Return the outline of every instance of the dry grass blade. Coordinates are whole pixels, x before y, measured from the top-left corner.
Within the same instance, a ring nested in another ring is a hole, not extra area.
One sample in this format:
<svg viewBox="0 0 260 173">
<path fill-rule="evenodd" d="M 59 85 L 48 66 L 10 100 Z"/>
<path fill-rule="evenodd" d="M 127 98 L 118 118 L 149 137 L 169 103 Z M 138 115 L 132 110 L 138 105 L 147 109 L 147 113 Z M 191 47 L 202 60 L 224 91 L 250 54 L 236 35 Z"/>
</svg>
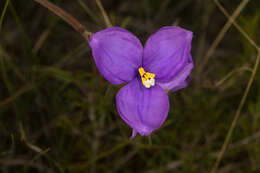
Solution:
<svg viewBox="0 0 260 173">
<path fill-rule="evenodd" d="M 260 138 L 260 131 L 259 131 L 254 134 L 243 139 L 235 143 L 228 145 L 230 146 L 226 149 L 229 151 L 233 150 L 234 149 L 238 149 L 236 148 L 242 147 L 246 145 L 251 145 L 249 144 L 253 142 Z M 184 161 L 182 160 L 175 160 L 170 162 L 164 166 L 165 170 L 169 171 L 174 169 L 181 168 L 179 167 L 183 166 Z M 218 151 L 216 152 L 210 153 L 210 156 L 214 158 L 218 158 L 217 157 L 220 151 Z M 157 171 L 153 169 L 152 169 L 145 172 L 146 173 L 154 173 Z"/>
<path fill-rule="evenodd" d="M 101 0 L 96 0 L 96 2 L 101 11 L 102 14 L 104 18 L 105 22 L 107 26 L 107 27 L 111 27 L 112 25 L 106 12 L 103 7 L 101 2 L 99 1 Z"/>
<path fill-rule="evenodd" d="M 96 14 L 92 11 L 93 10 L 89 8 L 83 1 L 84 0 L 78 0 L 79 5 L 83 8 L 83 9 L 92 19 L 92 20 L 96 22 L 96 24 L 101 25 L 103 23 L 100 18 L 99 19 L 97 15 L 94 15 Z"/>
<path fill-rule="evenodd" d="M 86 170 L 90 165 L 103 158 L 105 158 L 109 156 L 116 151 L 127 146 L 128 146 L 131 141 L 129 140 L 124 142 L 123 142 L 119 144 L 112 148 L 108 151 L 103 152 L 99 154 L 95 157 L 86 162 L 82 162 L 76 163 L 73 164 L 68 167 L 71 170 L 75 170 L 79 171 Z"/>
<path fill-rule="evenodd" d="M 46 172 L 51 173 L 55 172 L 46 166 L 40 163 L 30 163 L 29 164 L 30 160 L 20 159 L 21 158 L 16 158 L 14 159 L 1 159 L 0 161 L 1 165 L 13 167 L 18 166 L 22 166 L 26 164 L 28 164 L 29 167 L 36 169 L 41 172 Z"/>
<path fill-rule="evenodd" d="M 223 84 L 230 78 L 232 78 L 230 77 L 237 73 L 241 73 L 245 71 L 253 72 L 251 71 L 254 71 L 250 68 L 246 66 L 242 66 L 244 67 L 241 67 L 237 69 L 235 69 L 230 72 L 220 80 L 219 81 L 215 83 L 215 87 L 218 87 Z"/>
<path fill-rule="evenodd" d="M 234 118 L 230 127 L 227 135 L 226 136 L 226 137 L 216 161 L 211 172 L 211 173 L 215 173 L 216 172 L 220 162 L 226 150 L 230 140 L 231 136 L 236 125 L 238 119 L 240 115 L 241 111 L 243 107 L 249 91 L 251 87 L 257 71 L 260 59 L 260 48 L 258 48 L 258 53 L 254 67 L 245 91 L 239 105 Z"/>
<path fill-rule="evenodd" d="M 228 18 L 228 20 L 219 33 L 213 43 L 212 43 L 205 56 L 203 59 L 203 61 L 199 67 L 197 72 L 199 73 L 195 76 L 202 76 L 199 74 L 201 74 L 204 68 L 207 64 L 209 60 L 209 59 L 213 54 L 214 53 L 216 48 L 220 42 L 224 37 L 226 33 L 231 26 L 234 20 L 238 17 L 241 12 L 245 7 L 248 4 L 249 0 L 243 0 L 239 5 L 232 15 L 232 16 Z M 217 2 L 217 0 L 213 0 L 216 2 Z"/>
<path fill-rule="evenodd" d="M 257 45 L 249 36 L 236 22 L 234 19 L 233 21 L 233 19 L 225 9 L 217 0 L 214 0 L 215 4 L 218 6 L 221 11 L 226 17 L 230 19 L 233 24 L 244 37 L 249 41 L 252 46 L 254 46 L 258 51 L 258 47 Z"/>
<path fill-rule="evenodd" d="M 52 29 L 53 29 L 57 22 L 58 21 L 57 18 L 52 18 L 52 20 L 49 25 L 47 29 L 44 30 L 38 39 L 33 48 L 34 52 L 37 53 L 41 47 L 42 47 L 44 43 L 48 38 L 51 34 Z"/>
<path fill-rule="evenodd" d="M 12 62 L 12 59 L 10 55 L 4 50 L 2 46 L 0 46 L 0 54 L 1 58 L 3 58 L 11 67 L 14 71 L 18 78 L 23 81 L 26 81 L 26 77 L 22 74 L 21 70 Z"/>
<path fill-rule="evenodd" d="M 57 6 L 46 0 L 34 0 L 43 6 L 47 8 L 51 11 L 53 12 L 60 17 L 69 24 L 87 40 L 88 40 L 92 33 L 87 30 L 81 23 L 69 14 Z"/>
<path fill-rule="evenodd" d="M 45 150 L 43 150 L 37 146 L 32 144 L 29 142 L 27 140 L 23 127 L 22 123 L 19 123 L 19 130 L 21 134 L 21 140 L 24 141 L 27 146 L 34 151 L 38 153 L 41 153 Z"/>
<path fill-rule="evenodd" d="M 10 103 L 25 93 L 33 89 L 34 88 L 36 87 L 32 85 L 27 85 L 25 86 L 21 89 L 19 90 L 11 96 L 0 102 L 0 107 Z"/>
<path fill-rule="evenodd" d="M 5 2 L 4 8 L 1 15 L 0 22 L 0 30 L 1 30 L 4 17 L 8 6 L 10 0 L 6 0 L 6 4 Z"/>
<path fill-rule="evenodd" d="M 33 161 L 34 163 L 37 159 L 46 154 L 50 151 L 50 148 L 48 148 L 44 150 L 36 155 L 34 158 L 24 165 L 24 169 L 27 170 L 28 166 L 33 164 Z"/>
</svg>

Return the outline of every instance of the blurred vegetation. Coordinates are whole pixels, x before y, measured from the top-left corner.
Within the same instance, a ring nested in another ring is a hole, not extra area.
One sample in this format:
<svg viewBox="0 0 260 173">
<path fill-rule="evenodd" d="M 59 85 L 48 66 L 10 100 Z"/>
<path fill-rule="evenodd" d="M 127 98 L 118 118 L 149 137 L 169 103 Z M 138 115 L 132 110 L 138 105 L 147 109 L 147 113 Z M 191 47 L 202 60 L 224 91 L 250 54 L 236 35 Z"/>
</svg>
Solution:
<svg viewBox="0 0 260 173">
<path fill-rule="evenodd" d="M 147 173 L 158 172 L 210 172 L 224 141 L 252 72 L 257 55 L 257 50 L 234 25 L 231 25 L 207 61 L 205 56 L 228 20 L 213 0 L 184 0 L 180 1 L 166 0 L 102 0 L 103 5 L 109 16 L 113 25 L 124 27 L 139 37 L 143 43 L 150 35 L 163 26 L 170 25 L 179 25 L 194 32 L 192 52 L 196 66 L 192 73 L 191 83 L 187 88 L 175 93 L 170 94 L 171 108 L 166 122 L 163 127 L 156 131 L 149 137 L 137 136 L 133 141 L 129 140 L 132 131 L 119 117 L 116 108 L 114 98 L 116 93 L 121 86 L 113 86 L 103 79 L 97 71 L 87 42 L 67 24 L 55 15 L 32 0 L 0 0 L 0 142 L 0 172 L 6 173 L 13 172 L 17 173 L 42 172 L 68 173 L 103 172 L 143 172 Z M 255 173 L 260 171 L 260 74 L 258 71 L 231 138 L 229 146 L 220 163 L 218 172 Z M 52 0 L 51 2 L 66 10 L 85 25 L 92 32 L 96 32 L 106 27 L 104 20 L 95 0 Z M 239 14 L 235 21 L 258 46 L 260 42 L 260 0 L 250 0 Z M 231 15 L 243 0 L 221 1 L 227 12 Z"/>
</svg>

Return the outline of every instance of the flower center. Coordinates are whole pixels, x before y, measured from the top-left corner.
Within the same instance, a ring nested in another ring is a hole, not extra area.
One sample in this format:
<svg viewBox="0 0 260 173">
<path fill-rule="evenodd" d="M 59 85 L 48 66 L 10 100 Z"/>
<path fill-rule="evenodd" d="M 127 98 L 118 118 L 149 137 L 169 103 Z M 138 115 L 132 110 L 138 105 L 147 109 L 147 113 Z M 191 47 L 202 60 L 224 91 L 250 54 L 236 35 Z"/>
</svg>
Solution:
<svg viewBox="0 0 260 173">
<path fill-rule="evenodd" d="M 155 79 L 155 74 L 147 72 L 146 72 L 141 66 L 138 70 L 142 80 L 142 84 L 147 88 L 151 88 L 150 87 L 155 85 L 155 81 L 154 77 Z"/>
</svg>

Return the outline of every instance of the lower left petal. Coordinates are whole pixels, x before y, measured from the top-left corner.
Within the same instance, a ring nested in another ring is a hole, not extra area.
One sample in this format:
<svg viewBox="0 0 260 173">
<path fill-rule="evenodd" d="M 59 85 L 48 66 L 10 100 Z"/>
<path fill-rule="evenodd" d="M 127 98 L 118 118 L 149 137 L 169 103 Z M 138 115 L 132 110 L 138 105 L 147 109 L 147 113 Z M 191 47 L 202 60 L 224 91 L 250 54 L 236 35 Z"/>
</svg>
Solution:
<svg viewBox="0 0 260 173">
<path fill-rule="evenodd" d="M 124 121 L 133 129 L 133 134 L 131 138 L 133 138 L 137 132 L 142 135 L 149 135 L 155 130 L 159 128 L 167 118 L 169 107 L 169 101 L 168 96 L 164 90 L 158 85 L 152 87 L 148 89 L 142 85 L 140 80 L 136 79 L 127 85 L 120 89 L 116 97 L 116 101 L 117 107 L 119 114 Z"/>
</svg>

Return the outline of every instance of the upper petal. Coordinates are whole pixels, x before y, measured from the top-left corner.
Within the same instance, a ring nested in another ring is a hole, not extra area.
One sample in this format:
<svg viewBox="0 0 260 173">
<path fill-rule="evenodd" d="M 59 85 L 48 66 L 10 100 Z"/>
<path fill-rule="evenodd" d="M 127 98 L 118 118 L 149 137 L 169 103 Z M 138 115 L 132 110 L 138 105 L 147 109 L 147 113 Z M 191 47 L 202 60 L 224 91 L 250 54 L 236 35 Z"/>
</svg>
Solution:
<svg viewBox="0 0 260 173">
<path fill-rule="evenodd" d="M 129 126 L 133 128 L 133 132 L 132 139 L 138 131 L 141 135 L 149 135 L 153 131 L 161 126 L 165 120 L 168 114 L 169 106 L 169 100 L 167 95 L 165 91 L 161 87 L 157 85 L 148 89 L 144 87 L 139 79 L 135 79 L 130 83 L 119 90 L 116 97 L 116 101 L 118 112 L 121 117 Z"/>
<path fill-rule="evenodd" d="M 167 82 L 157 82 L 157 84 L 161 86 L 164 90 L 169 90 L 169 92 L 173 92 L 186 87 L 188 84 L 190 80 L 189 75 L 190 77 L 191 70 L 193 69 L 194 65 L 192 60 L 190 56 L 190 60 L 187 63 L 178 73 L 178 74 L 169 81 Z"/>
<path fill-rule="evenodd" d="M 140 67 L 142 62 L 142 57 L 143 49 L 141 44 L 137 37 L 128 31 L 122 28 L 116 27 L 111 27 L 100 31 L 92 35 L 89 42 L 92 49 L 92 53 L 97 67 L 99 71 L 103 76 L 106 79 L 113 84 L 119 84 L 130 81 L 136 76 L 138 67 Z"/>
<path fill-rule="evenodd" d="M 174 78 L 189 62 L 191 46 L 192 37 L 193 33 L 189 31 L 176 26 L 167 26 L 169 27 L 164 27 L 149 37 L 146 43 L 144 50 L 143 65 L 146 70 L 150 72 L 155 73 L 156 77 L 156 81 L 161 82 L 168 82 Z"/>
</svg>

